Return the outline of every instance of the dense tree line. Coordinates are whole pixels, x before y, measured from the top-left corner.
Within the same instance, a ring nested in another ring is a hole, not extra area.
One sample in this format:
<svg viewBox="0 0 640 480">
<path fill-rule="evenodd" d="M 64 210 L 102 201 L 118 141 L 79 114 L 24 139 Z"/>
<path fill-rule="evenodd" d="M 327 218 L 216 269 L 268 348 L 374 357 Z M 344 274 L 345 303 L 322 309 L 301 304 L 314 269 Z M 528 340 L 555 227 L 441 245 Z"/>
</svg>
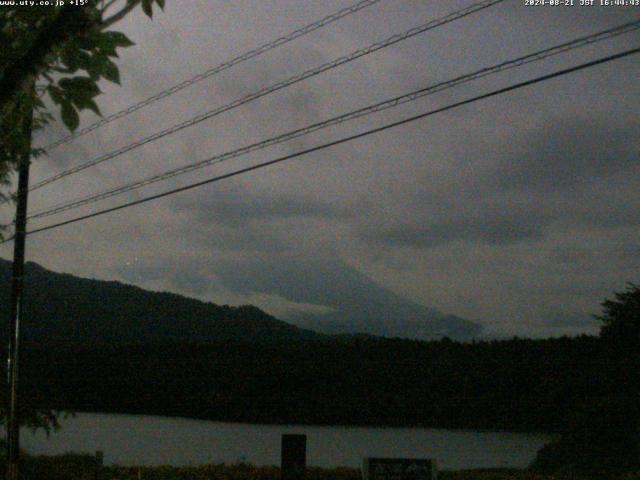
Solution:
<svg viewBox="0 0 640 480">
<path fill-rule="evenodd" d="M 552 431 L 562 430 L 573 413 L 587 404 L 613 395 L 624 396 L 639 391 L 640 362 L 637 357 L 621 350 L 613 350 L 598 337 L 535 340 L 518 339 L 464 344 L 448 341 L 424 342 L 363 337 L 348 337 L 336 339 L 281 341 L 261 344 L 233 341 L 196 345 L 117 346 L 96 348 L 31 348 L 23 353 L 24 396 L 33 406 L 88 411 L 157 414 L 246 422 L 422 426 Z"/>
<path fill-rule="evenodd" d="M 597 372 L 606 376 L 609 387 L 605 391 L 586 396 L 568 412 L 561 436 L 539 451 L 532 467 L 544 473 L 573 472 L 588 473 L 590 478 L 602 478 L 601 472 L 640 472 L 640 395 L 638 365 L 638 353 L 640 346 L 640 286 L 630 283 L 626 291 L 614 293 L 614 299 L 606 299 L 601 305 L 604 311 L 597 318 L 603 322 L 600 337 L 600 345 L 604 355 L 602 359 L 603 364 Z M 636 478 L 637 474 L 632 474 L 627 478 Z"/>
</svg>

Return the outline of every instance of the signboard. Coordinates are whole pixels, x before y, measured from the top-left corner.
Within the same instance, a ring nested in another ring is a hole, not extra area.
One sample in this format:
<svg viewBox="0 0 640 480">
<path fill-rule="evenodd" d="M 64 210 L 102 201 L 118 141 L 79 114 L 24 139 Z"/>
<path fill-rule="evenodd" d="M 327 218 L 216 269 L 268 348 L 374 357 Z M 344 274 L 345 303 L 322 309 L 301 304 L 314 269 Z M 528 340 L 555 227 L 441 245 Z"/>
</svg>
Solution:
<svg viewBox="0 0 640 480">
<path fill-rule="evenodd" d="M 386 458 L 364 458 L 362 472 L 363 476 L 363 480 L 437 480 L 437 472 L 435 459 Z"/>
<path fill-rule="evenodd" d="M 282 480 L 301 480 L 304 478 L 306 465 L 306 435 L 290 434 L 282 434 L 281 465 L 281 476 Z"/>
</svg>

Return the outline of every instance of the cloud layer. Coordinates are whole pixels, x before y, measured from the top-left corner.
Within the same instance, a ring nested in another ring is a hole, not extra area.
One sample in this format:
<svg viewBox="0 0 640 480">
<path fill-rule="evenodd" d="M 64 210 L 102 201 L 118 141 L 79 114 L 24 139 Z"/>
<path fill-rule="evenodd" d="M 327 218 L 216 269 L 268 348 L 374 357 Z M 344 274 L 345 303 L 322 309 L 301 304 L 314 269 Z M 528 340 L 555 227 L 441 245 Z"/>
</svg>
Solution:
<svg viewBox="0 0 640 480">
<path fill-rule="evenodd" d="M 484 323 L 495 334 L 548 335 L 598 331 L 588 315 L 598 312 L 601 300 L 637 277 L 640 265 L 640 185 L 639 62 L 630 58 L 469 106 L 267 169 L 73 226 L 33 236 L 28 245 L 29 258 L 55 270 L 132 282 L 144 287 L 176 291 L 221 303 L 256 303 L 277 315 L 326 314 L 342 304 L 335 296 L 369 283 L 352 279 L 349 272 L 414 303 Z M 510 58 L 634 19 L 634 9 L 589 7 L 532 9 L 515 2 L 506 3 L 344 66 L 152 144 L 35 193 L 30 201 L 33 211 L 222 152 Z M 137 13 L 119 25 L 137 44 L 121 55 L 122 88 L 105 84 L 100 108 L 108 114 L 348 4 L 344 1 L 302 2 L 290 0 L 231 2 L 167 2 L 167 11 L 150 21 Z M 469 4 L 459 0 L 432 5 L 414 0 L 383 2 L 271 53 L 204 82 L 55 151 L 34 166 L 34 181 L 331 59 Z M 547 72 L 627 48 L 640 40 L 637 33 L 444 92 L 414 103 L 191 174 L 103 203 L 115 204 L 305 148 Z M 39 138 L 57 138 L 62 129 L 55 125 Z M 4 245 L 0 253 L 8 258 L 11 249 Z M 96 120 L 85 114 L 83 125 Z"/>
</svg>

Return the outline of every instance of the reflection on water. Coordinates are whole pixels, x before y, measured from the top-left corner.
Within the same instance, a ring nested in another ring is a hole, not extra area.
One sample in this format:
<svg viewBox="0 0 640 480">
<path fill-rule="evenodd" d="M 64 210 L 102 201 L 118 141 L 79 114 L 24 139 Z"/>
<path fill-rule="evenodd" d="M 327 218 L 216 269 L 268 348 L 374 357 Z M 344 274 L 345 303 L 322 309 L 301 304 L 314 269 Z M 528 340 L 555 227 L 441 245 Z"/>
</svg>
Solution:
<svg viewBox="0 0 640 480">
<path fill-rule="evenodd" d="M 63 428 L 48 438 L 42 431 L 35 434 L 25 430 L 22 435 L 22 446 L 33 454 L 59 454 L 72 451 L 92 453 L 99 449 L 104 451 L 105 463 L 127 465 L 194 465 L 212 463 L 248 462 L 258 465 L 278 465 L 280 461 L 280 441 L 282 433 L 301 433 L 307 435 L 307 465 L 327 467 L 342 466 L 359 467 L 364 456 L 436 458 L 440 469 L 453 469 L 499 467 L 525 467 L 533 458 L 537 450 L 551 439 L 551 435 L 410 428 L 375 428 L 255 425 L 148 416 L 97 414 L 85 413 L 63 421 Z"/>
</svg>

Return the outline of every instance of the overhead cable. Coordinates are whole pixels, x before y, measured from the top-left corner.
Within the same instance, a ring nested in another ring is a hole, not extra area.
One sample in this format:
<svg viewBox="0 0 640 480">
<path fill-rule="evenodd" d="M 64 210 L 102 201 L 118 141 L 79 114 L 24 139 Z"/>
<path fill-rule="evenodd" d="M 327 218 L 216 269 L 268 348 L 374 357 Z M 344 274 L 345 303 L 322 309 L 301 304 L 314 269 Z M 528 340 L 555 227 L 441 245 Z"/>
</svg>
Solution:
<svg viewBox="0 0 640 480">
<path fill-rule="evenodd" d="M 35 213 L 27 218 L 32 219 L 41 218 L 57 214 L 150 185 L 180 175 L 208 166 L 235 158 L 278 144 L 313 133 L 320 130 L 404 104 L 441 91 L 475 80 L 538 61 L 635 30 L 640 29 L 640 21 L 628 23 L 586 36 L 491 66 L 390 99 L 279 135 L 268 139 L 155 175 L 109 190 L 57 205 L 46 210 Z"/>
<path fill-rule="evenodd" d="M 264 88 L 232 102 L 196 116 L 190 119 L 158 132 L 101 156 L 61 172 L 34 184 L 30 188 L 30 192 L 46 185 L 104 162 L 110 160 L 144 145 L 189 127 L 277 91 L 342 65 L 430 30 L 457 20 L 504 1 L 505 0 L 485 0 L 440 18 L 411 29 L 401 34 L 394 35 L 385 40 L 355 51 L 348 55 L 339 58 Z"/>
<path fill-rule="evenodd" d="M 112 114 L 80 130 L 41 147 L 45 150 L 50 150 L 95 130 L 107 124 L 124 117 L 143 108 L 193 85 L 198 82 L 222 72 L 236 65 L 259 56 L 269 51 L 286 44 L 296 39 L 379 2 L 380 0 L 363 0 L 349 7 L 344 8 L 313 23 L 309 24 L 275 40 L 240 55 L 228 61 L 161 91 L 127 108 Z"/>
<path fill-rule="evenodd" d="M 361 138 L 422 119 L 439 113 L 447 111 L 485 99 L 496 96 L 545 81 L 629 56 L 640 53 L 640 47 L 628 50 L 595 60 L 518 83 L 436 109 L 360 133 L 268 161 L 181 187 L 134 201 L 42 227 L 29 231 L 29 235 L 61 227 L 106 214 L 196 188 L 263 168 L 298 157 Z M 10 238 L 1 243 L 8 242 Z"/>
</svg>

